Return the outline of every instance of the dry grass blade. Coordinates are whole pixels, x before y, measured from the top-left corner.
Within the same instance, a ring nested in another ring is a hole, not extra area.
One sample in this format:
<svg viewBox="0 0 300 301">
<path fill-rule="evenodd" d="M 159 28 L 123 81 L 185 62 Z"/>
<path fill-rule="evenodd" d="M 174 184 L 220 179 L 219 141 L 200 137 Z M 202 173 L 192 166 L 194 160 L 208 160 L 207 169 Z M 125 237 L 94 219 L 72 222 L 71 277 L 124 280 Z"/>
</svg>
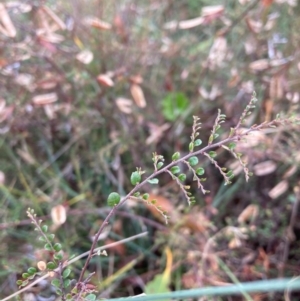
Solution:
<svg viewBox="0 0 300 301">
<path fill-rule="evenodd" d="M 2 25 L 0 24 L 0 31 L 5 35 L 8 37 L 13 38 L 16 36 L 17 32 L 15 27 L 11 20 L 11 19 L 4 5 L 5 4 L 0 3 L 0 21 L 2 24 Z"/>
</svg>

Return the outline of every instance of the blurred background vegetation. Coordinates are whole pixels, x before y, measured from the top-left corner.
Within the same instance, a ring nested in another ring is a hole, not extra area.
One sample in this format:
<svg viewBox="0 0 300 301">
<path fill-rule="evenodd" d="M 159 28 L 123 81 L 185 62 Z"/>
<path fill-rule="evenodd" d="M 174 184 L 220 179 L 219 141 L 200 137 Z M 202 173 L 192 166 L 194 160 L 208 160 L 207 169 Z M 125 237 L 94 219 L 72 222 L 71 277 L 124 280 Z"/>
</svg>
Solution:
<svg viewBox="0 0 300 301">
<path fill-rule="evenodd" d="M 249 126 L 273 119 L 278 113 L 299 115 L 300 69 L 300 6 L 296 0 L 251 0 L 209 1 L 133 0 L 11 1 L 0 2 L 0 286 L 0 298 L 18 290 L 15 282 L 28 267 L 49 256 L 42 248 L 25 213 L 29 206 L 48 224 L 65 251 L 65 258 L 89 250 L 93 236 L 108 212 L 105 199 L 112 190 L 124 195 L 132 188 L 129 176 L 139 166 L 149 174 L 153 170 L 151 157 L 154 151 L 165 156 L 167 162 L 175 151 L 187 154 L 193 115 L 200 116 L 202 123 L 201 140 L 207 141 L 219 107 L 227 116 L 221 136 L 234 126 L 255 89 L 260 103 L 249 120 Z M 288 126 L 257 133 L 238 146 L 254 175 L 247 184 L 234 159 L 220 149 L 217 158 L 220 165 L 232 168 L 237 176 L 230 187 L 224 186 L 221 175 L 203 159 L 207 180 L 204 187 L 212 192 L 204 196 L 193 186 L 197 201 L 195 206 L 189 209 L 181 192 L 168 176 L 162 175 L 159 187 L 144 187 L 170 215 L 170 224 L 166 225 L 153 208 L 131 200 L 117 213 L 99 244 L 106 244 L 148 230 L 148 236 L 109 251 L 107 257 L 93 259 L 89 271 L 97 271 L 92 280 L 101 297 L 114 297 L 138 294 L 151 289 L 156 275 L 170 273 L 170 282 L 165 289 L 177 290 L 212 285 L 225 285 L 231 282 L 300 276 L 300 223 L 298 218 L 300 147 L 299 128 Z M 33 300 L 50 300 L 53 293 L 46 282 L 26 294 L 22 299 Z M 283 294 L 253 294 L 246 300 L 282 300 Z M 74 264 L 73 277 L 77 278 L 83 262 Z M 245 300 L 237 297 L 221 300 Z"/>
</svg>

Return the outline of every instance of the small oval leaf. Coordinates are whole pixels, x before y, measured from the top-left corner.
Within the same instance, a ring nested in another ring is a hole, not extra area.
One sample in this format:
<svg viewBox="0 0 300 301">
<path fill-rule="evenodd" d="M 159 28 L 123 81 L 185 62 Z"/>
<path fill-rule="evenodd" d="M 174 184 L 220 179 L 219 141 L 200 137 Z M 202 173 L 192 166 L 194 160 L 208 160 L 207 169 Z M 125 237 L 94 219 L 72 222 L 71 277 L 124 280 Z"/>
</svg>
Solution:
<svg viewBox="0 0 300 301">
<path fill-rule="evenodd" d="M 56 252 L 58 252 L 62 249 L 62 245 L 60 243 L 56 243 L 53 247 Z"/>
<path fill-rule="evenodd" d="M 165 164 L 163 162 L 159 162 L 157 165 L 157 169 L 159 169 Z"/>
<path fill-rule="evenodd" d="M 155 178 L 148 180 L 148 183 L 153 184 L 158 184 L 159 182 L 160 181 L 156 178 Z"/>
<path fill-rule="evenodd" d="M 173 166 L 173 168 L 172 166 L 170 170 L 172 174 L 175 174 L 180 173 L 180 169 L 179 166 Z"/>
<path fill-rule="evenodd" d="M 172 157 L 172 161 L 175 161 L 179 159 L 180 158 L 180 154 L 181 153 L 177 152 L 173 154 Z"/>
<path fill-rule="evenodd" d="M 60 283 L 59 279 L 55 278 L 57 279 L 53 279 L 51 282 L 51 283 L 53 286 L 58 288 L 59 286 L 60 288 Z"/>
<path fill-rule="evenodd" d="M 200 146 L 202 144 L 202 140 L 200 139 L 196 139 L 194 143 L 194 146 Z"/>
<path fill-rule="evenodd" d="M 197 157 L 195 156 L 191 157 L 188 159 L 188 160 L 191 166 L 193 166 L 197 165 L 199 161 Z"/>
<path fill-rule="evenodd" d="M 184 182 L 186 179 L 186 175 L 182 173 L 182 175 L 181 173 L 178 177 L 180 181 Z"/>
<path fill-rule="evenodd" d="M 202 176 L 205 172 L 204 168 L 200 167 L 199 169 L 198 167 L 196 171 L 197 175 Z"/>
</svg>

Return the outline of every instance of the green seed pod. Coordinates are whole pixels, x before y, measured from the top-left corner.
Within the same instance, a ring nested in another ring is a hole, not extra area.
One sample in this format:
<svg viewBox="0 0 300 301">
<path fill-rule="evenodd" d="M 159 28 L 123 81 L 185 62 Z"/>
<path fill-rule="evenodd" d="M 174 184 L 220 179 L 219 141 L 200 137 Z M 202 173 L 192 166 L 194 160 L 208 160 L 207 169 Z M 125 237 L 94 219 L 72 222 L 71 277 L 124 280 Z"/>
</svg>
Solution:
<svg viewBox="0 0 300 301">
<path fill-rule="evenodd" d="M 115 206 L 119 204 L 121 198 L 119 194 L 115 192 L 113 192 L 109 194 L 107 201 L 107 205 L 111 207 Z"/>
<path fill-rule="evenodd" d="M 131 179 L 130 177 L 131 183 L 132 185 L 136 185 L 140 183 L 141 179 L 141 176 L 139 172 L 136 171 L 131 174 Z"/>
</svg>

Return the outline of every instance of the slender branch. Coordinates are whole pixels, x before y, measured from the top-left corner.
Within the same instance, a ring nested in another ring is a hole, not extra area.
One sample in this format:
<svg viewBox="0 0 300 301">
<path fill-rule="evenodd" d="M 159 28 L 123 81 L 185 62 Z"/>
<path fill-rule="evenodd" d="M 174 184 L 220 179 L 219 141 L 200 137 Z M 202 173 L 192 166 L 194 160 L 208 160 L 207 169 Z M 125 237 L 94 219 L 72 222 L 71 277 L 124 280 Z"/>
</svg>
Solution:
<svg viewBox="0 0 300 301">
<path fill-rule="evenodd" d="M 220 147 L 224 144 L 234 141 L 239 141 L 242 137 L 247 135 L 251 132 L 260 130 L 263 128 L 271 126 L 276 124 L 281 121 L 275 120 L 268 123 L 265 122 L 259 125 L 255 125 L 245 131 L 241 133 L 237 133 L 237 131 L 242 122 L 239 122 L 237 126 L 234 129 L 234 135 L 223 140 L 206 146 L 201 149 L 188 154 L 177 160 L 170 163 L 161 169 L 156 171 L 149 176 L 139 184 L 136 185 L 123 199 L 120 203 L 114 206 L 106 217 L 95 236 L 94 240 L 90 249 L 89 254 L 83 267 L 78 281 L 79 283 L 83 281 L 85 271 L 86 271 L 92 257 L 98 241 L 100 235 L 108 223 L 111 217 L 115 214 L 116 210 L 122 206 L 128 199 L 151 179 L 154 178 L 160 174 L 168 171 L 172 167 L 178 164 L 187 160 L 193 156 L 202 155 L 209 150 L 214 149 Z"/>
<path fill-rule="evenodd" d="M 103 246 L 99 247 L 94 250 L 94 253 L 100 251 L 115 247 L 116 246 L 120 244 L 128 242 L 145 236 L 149 233 L 147 232 L 142 232 L 142 233 L 129 237 L 113 243 Z M 51 276 L 47 272 L 46 274 L 37 279 L 30 283 L 25 287 L 10 295 L 0 300 L 1 301 L 6 301 L 11 299 L 23 293 L 29 289 L 42 281 L 47 278 Z M 64 267 L 66 267 L 70 265 L 84 257 L 89 256 L 87 255 L 91 252 L 89 251 L 86 252 L 81 254 L 70 260 L 65 263 L 64 262 Z M 60 268 L 58 268 L 53 271 L 58 273 L 59 269 Z"/>
</svg>

